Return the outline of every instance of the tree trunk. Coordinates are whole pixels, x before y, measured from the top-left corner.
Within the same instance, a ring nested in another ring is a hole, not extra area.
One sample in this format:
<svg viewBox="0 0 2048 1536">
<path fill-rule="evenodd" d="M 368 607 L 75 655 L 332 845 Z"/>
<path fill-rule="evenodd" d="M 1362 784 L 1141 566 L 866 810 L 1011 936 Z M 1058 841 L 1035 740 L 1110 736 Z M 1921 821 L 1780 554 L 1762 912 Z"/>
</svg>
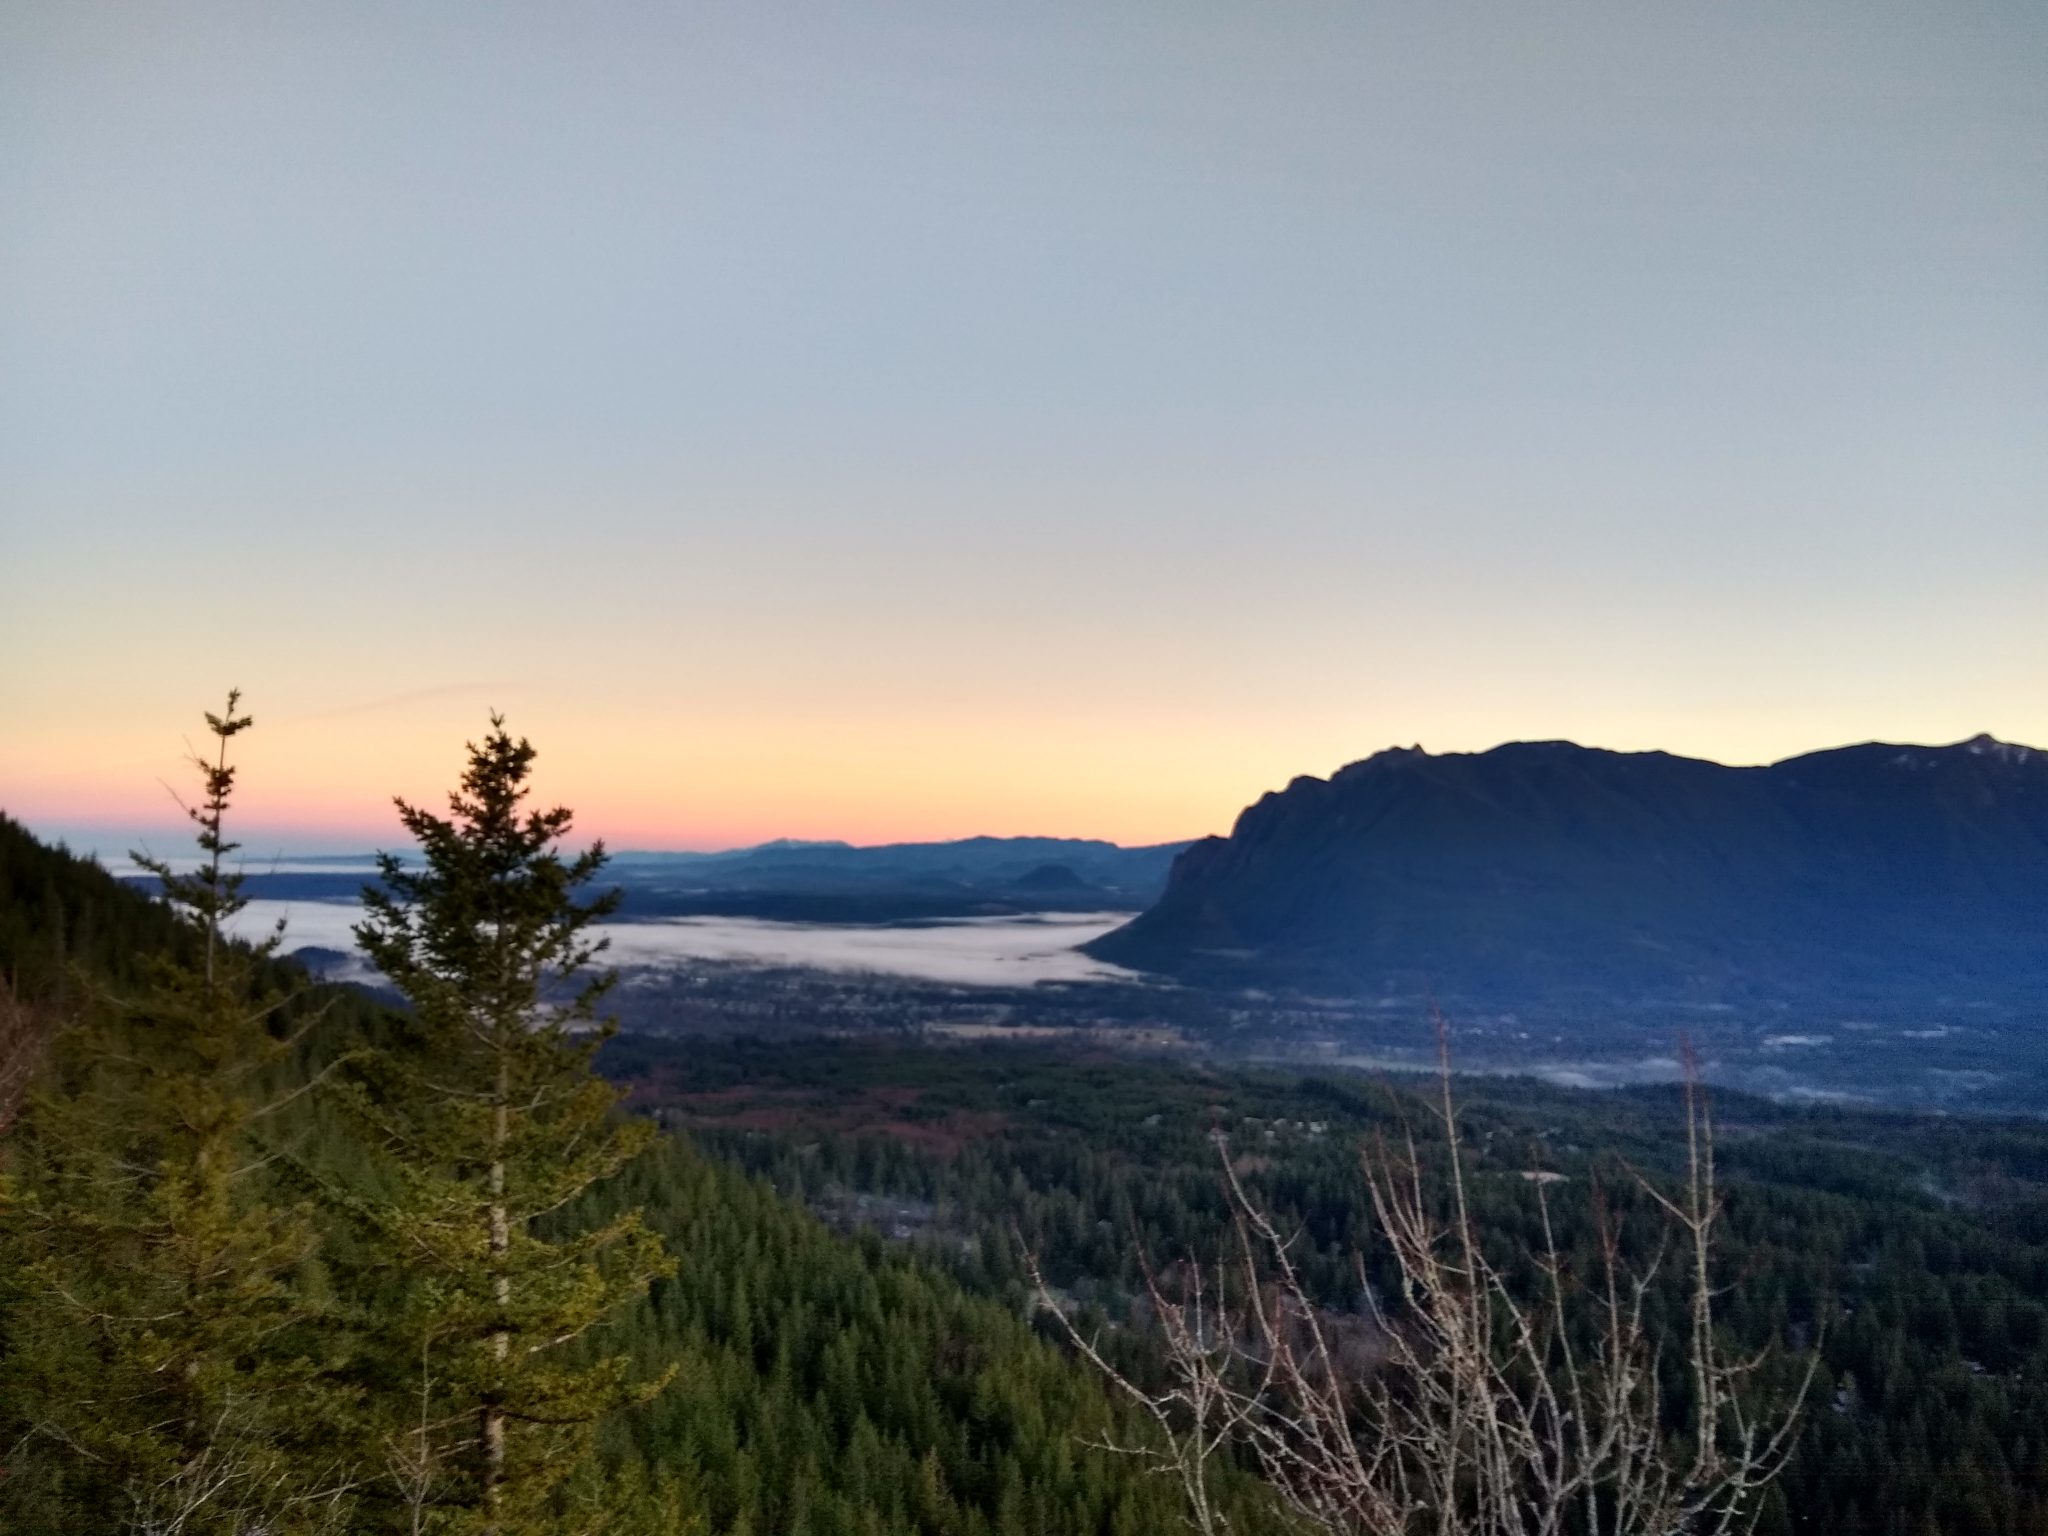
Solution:
<svg viewBox="0 0 2048 1536">
<path fill-rule="evenodd" d="M 509 1227 L 505 1195 L 506 1172 L 502 1154 L 508 1135 L 508 1067 L 502 1049 L 499 1057 L 493 1115 L 493 1160 L 488 1169 L 490 1260 L 494 1298 L 498 1312 L 491 1334 L 491 1351 L 499 1379 L 482 1405 L 480 1426 L 483 1452 L 484 1536 L 499 1536 L 499 1514 L 505 1463 L 505 1417 L 498 1393 L 510 1345 L 508 1316 L 511 1290 L 506 1262 L 509 1251 Z"/>
</svg>

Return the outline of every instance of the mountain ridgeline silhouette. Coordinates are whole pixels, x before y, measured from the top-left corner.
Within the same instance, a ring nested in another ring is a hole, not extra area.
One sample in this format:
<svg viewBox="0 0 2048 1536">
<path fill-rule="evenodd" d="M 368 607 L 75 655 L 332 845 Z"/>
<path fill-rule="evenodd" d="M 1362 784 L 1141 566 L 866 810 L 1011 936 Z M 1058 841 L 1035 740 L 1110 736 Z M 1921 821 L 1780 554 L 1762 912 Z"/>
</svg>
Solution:
<svg viewBox="0 0 2048 1536">
<path fill-rule="evenodd" d="M 625 892 L 620 913 L 627 920 L 698 915 L 723 915 L 813 923 L 925 922 L 1048 911 L 1139 911 L 1158 897 L 1180 844 L 1126 847 L 1095 839 L 981 836 L 943 842 L 856 846 L 843 842 L 786 839 L 717 853 L 627 850 L 613 854 L 605 874 Z M 284 902 L 354 901 L 363 888 L 365 857 L 300 859 L 284 870 L 251 869 L 245 885 L 249 896 Z"/>
<path fill-rule="evenodd" d="M 1194 842 L 1175 860 L 1164 895 L 1139 917 L 1088 946 L 1097 957 L 1186 979 L 1517 1008 L 1788 1005 L 1866 1009 L 1988 1006 L 2048 1009 L 2048 753 L 1983 737 L 1945 747 L 1867 744 L 1795 757 L 1764 767 L 1734 767 L 1657 752 L 1624 754 L 1559 742 L 1514 743 L 1473 755 L 1389 749 L 1323 778 L 1302 777 L 1244 810 L 1229 837 Z"/>
</svg>

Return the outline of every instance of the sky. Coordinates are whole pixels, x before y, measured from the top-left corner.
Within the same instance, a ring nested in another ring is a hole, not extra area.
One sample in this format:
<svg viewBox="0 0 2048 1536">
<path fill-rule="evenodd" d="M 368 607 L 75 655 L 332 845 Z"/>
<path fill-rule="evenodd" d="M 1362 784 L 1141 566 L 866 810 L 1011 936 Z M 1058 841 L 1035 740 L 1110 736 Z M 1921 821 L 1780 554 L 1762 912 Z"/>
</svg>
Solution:
<svg viewBox="0 0 2048 1536">
<path fill-rule="evenodd" d="M 1531 737 L 1757 762 L 1846 741 L 2048 737 L 2048 6 L 2015 3 L 1606 5 L 1078 3 L 986 4 L 123 4 L 27 0 L 0 13 L 0 809 L 82 847 L 165 833 L 184 749 L 231 683 L 252 709 L 237 815 L 253 849 L 351 848 L 398 841 L 390 796 L 437 801 L 494 707 L 540 748 L 539 787 L 617 845 L 715 848 L 780 836 L 887 840 L 1030 832 L 1150 842 L 1220 831 L 1260 792 L 1397 744 L 1466 751 Z"/>
</svg>

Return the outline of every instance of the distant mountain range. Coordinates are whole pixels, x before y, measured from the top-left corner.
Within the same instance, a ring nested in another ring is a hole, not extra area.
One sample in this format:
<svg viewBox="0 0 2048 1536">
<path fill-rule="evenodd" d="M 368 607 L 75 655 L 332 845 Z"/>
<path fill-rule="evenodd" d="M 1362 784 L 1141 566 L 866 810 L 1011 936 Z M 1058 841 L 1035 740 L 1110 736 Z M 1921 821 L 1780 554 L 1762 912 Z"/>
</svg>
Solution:
<svg viewBox="0 0 2048 1536">
<path fill-rule="evenodd" d="M 881 914 L 937 916 L 982 910 L 1139 909 L 1159 897 L 1180 843 L 1129 848 L 1094 839 L 983 836 L 951 841 L 858 847 L 845 843 L 784 840 L 716 854 L 624 852 L 614 856 L 609 873 L 626 887 L 628 912 L 710 910 L 819 918 Z"/>
<path fill-rule="evenodd" d="M 1034 911 L 1139 910 L 1159 896 L 1180 843 L 1128 848 L 1101 840 L 1039 837 L 977 837 L 954 841 L 867 846 L 786 839 L 717 853 L 627 851 L 615 853 L 604 874 L 626 892 L 621 914 L 627 918 L 717 913 L 812 921 L 897 921 Z M 283 900 L 353 900 L 367 877 L 363 856 L 338 856 L 332 859 L 295 859 L 286 870 L 249 869 L 246 895 Z"/>
<path fill-rule="evenodd" d="M 1387 750 L 1324 778 L 1302 777 L 1244 810 L 1228 838 L 1204 838 L 1180 854 L 1157 904 L 1088 947 L 1097 957 L 1186 979 L 1519 1008 L 1704 1007 L 1829 1004 L 1851 1009 L 2033 1007 L 2048 1020 L 2048 753 L 1983 737 L 1946 747 L 1868 744 L 1796 757 L 1765 767 L 1732 767 L 1660 753 L 1617 753 L 1560 742 L 1515 743 L 1474 755 Z"/>
</svg>

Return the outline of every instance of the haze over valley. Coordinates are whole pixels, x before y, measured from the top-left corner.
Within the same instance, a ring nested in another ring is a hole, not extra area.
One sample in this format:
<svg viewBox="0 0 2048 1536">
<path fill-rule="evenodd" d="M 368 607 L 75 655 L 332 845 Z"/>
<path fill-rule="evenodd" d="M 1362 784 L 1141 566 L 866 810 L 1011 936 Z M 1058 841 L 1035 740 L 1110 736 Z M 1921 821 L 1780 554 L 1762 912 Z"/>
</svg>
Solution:
<svg viewBox="0 0 2048 1536">
<path fill-rule="evenodd" d="M 780 842 L 717 854 L 623 852 L 608 866 L 624 897 L 617 917 L 597 928 L 623 977 L 618 1010 L 634 1030 L 705 1035 L 980 1031 L 1024 1040 L 1049 1031 L 1194 1055 L 1400 1071 L 1430 1069 L 1437 1012 L 1451 1023 L 1459 1068 L 1596 1088 L 1677 1080 L 1683 1041 L 1698 1049 L 1709 1081 L 1788 1101 L 2035 1112 L 2048 1095 L 2048 821 L 2048 754 L 1979 736 L 1944 748 L 1872 744 L 1739 771 L 1657 754 L 1615 755 L 1558 743 L 1517 744 L 1473 757 L 1390 750 L 1323 779 L 1302 778 L 1244 811 L 1231 838 L 1126 850 L 1098 841 L 1030 837 L 882 847 Z M 366 856 L 252 865 L 240 932 L 287 922 L 288 947 L 336 980 L 372 980 L 354 951 L 355 895 L 375 867 Z"/>
</svg>

